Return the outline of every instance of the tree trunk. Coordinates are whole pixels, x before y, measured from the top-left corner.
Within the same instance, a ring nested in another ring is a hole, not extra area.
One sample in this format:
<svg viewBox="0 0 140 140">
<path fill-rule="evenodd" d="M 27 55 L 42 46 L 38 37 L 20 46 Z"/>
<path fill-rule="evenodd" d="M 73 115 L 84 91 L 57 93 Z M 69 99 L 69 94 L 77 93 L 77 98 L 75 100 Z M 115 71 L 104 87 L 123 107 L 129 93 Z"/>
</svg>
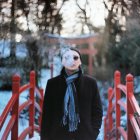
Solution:
<svg viewBox="0 0 140 140">
<path fill-rule="evenodd" d="M 11 46 L 10 55 L 11 57 L 15 57 L 16 55 L 16 45 L 15 38 L 16 30 L 15 17 L 15 9 L 17 0 L 12 0 L 11 14 L 11 21 L 10 26 L 11 40 Z"/>
</svg>

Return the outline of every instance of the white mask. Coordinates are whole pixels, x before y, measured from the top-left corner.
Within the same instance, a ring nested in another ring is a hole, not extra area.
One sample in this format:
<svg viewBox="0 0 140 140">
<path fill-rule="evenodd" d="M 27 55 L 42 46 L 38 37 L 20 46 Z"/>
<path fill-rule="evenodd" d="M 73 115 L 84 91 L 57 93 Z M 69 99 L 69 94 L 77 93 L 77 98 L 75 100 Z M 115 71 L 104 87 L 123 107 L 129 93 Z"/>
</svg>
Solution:
<svg viewBox="0 0 140 140">
<path fill-rule="evenodd" d="M 66 51 L 63 55 L 62 60 L 62 65 L 69 70 L 77 70 L 81 64 L 81 61 L 80 56 L 76 51 L 72 50 L 70 50 Z"/>
</svg>

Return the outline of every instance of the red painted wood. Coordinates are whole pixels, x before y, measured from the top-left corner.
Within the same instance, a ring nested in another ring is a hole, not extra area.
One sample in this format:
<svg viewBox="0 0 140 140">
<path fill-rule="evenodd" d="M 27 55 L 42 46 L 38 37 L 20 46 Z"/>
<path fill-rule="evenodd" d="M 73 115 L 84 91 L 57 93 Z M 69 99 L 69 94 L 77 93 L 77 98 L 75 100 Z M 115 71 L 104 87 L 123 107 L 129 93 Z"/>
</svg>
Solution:
<svg viewBox="0 0 140 140">
<path fill-rule="evenodd" d="M 108 113 L 113 113 L 113 112 L 115 109 L 115 103 L 113 103 L 111 110 L 108 111 Z"/>
<path fill-rule="evenodd" d="M 42 112 L 42 108 L 40 106 L 38 102 L 35 102 L 35 107 L 40 114 Z"/>
<path fill-rule="evenodd" d="M 138 140 L 140 140 L 140 127 L 136 121 L 136 118 L 135 120 L 134 115 L 130 114 L 129 113 L 129 118 L 134 131 L 135 131 L 136 136 Z"/>
<path fill-rule="evenodd" d="M 35 126 L 37 125 L 34 126 L 36 132 L 37 131 L 39 134 L 40 132 L 40 126 Z"/>
<path fill-rule="evenodd" d="M 113 131 L 109 129 L 108 129 L 107 125 L 109 125 L 109 122 L 112 118 L 112 114 L 115 112 L 116 119 L 114 123 L 115 125 L 116 123 L 115 132 L 115 139 L 118 140 L 120 139 L 120 135 L 126 140 L 131 140 L 135 139 L 134 133 L 135 134 L 137 139 L 139 140 L 140 138 L 140 108 L 137 101 L 134 96 L 134 92 L 133 85 L 134 84 L 133 77 L 130 73 L 126 77 L 126 81 L 125 85 L 121 84 L 121 75 L 119 71 L 116 71 L 114 75 L 114 90 L 115 96 L 111 95 L 111 88 L 109 89 L 108 94 L 108 102 L 109 102 L 107 114 L 104 121 L 104 140 L 109 139 L 107 140 L 112 140 Z M 127 130 L 125 131 L 120 125 L 120 117 L 121 113 L 120 106 L 123 107 L 126 112 L 127 116 Z M 125 103 L 120 100 L 121 96 L 121 93 L 125 93 L 126 97 L 126 103 Z M 111 107 L 113 105 L 110 105 L 113 99 L 115 98 L 115 108 Z"/>
<path fill-rule="evenodd" d="M 124 101 L 118 100 L 117 104 L 118 103 L 121 107 L 123 107 L 124 110 L 127 111 L 126 103 L 122 102 Z"/>
<path fill-rule="evenodd" d="M 123 138 L 123 140 L 127 140 L 127 134 L 123 127 L 118 127 L 118 130 L 121 135 Z"/>
<path fill-rule="evenodd" d="M 35 103 L 34 98 L 35 94 L 34 96 L 35 88 L 35 82 L 36 84 L 35 77 L 35 73 L 33 70 L 30 74 L 30 83 L 32 87 L 31 86 L 29 93 L 30 91 L 30 96 L 29 97 L 32 102 L 32 103 L 29 108 L 29 125 L 32 129 L 30 135 L 29 133 L 29 138 L 32 138 L 34 134 L 34 123 L 35 109 L 34 105 Z"/>
<path fill-rule="evenodd" d="M 96 53 L 97 55 L 97 50 L 95 48 L 87 49 L 89 48 L 85 49 L 87 48 L 82 48 L 81 50 L 80 48 L 80 53 L 83 54 L 88 54 L 89 55 L 90 54 L 94 56 Z"/>
<path fill-rule="evenodd" d="M 121 75 L 119 71 L 116 71 L 114 77 L 115 82 L 114 80 L 114 82 L 115 86 L 114 84 L 115 92 L 115 99 L 116 111 L 116 139 L 119 139 L 120 138 L 120 134 L 118 133 L 118 129 L 117 128 L 120 127 L 120 118 L 121 114 L 120 107 L 118 103 L 118 99 L 119 101 L 121 97 L 121 93 L 119 88 L 118 87 L 119 83 L 120 85 L 121 79 Z"/>
<path fill-rule="evenodd" d="M 12 115 L 6 127 L 6 131 L 4 131 L 2 138 L 2 140 L 7 140 L 8 136 L 10 132 L 13 127 L 14 124 L 16 120 L 16 115 Z"/>
<path fill-rule="evenodd" d="M 43 89 L 40 89 L 40 94 L 42 98 L 39 100 L 39 104 L 42 109 L 43 106 L 43 98 L 44 100 L 43 96 L 44 98 L 43 93 Z M 39 127 L 40 125 L 39 129 L 41 129 L 41 121 L 42 117 L 42 113 L 41 111 L 39 118 L 38 117 Z"/>
<path fill-rule="evenodd" d="M 32 104 L 32 100 L 29 99 L 29 100 L 23 103 L 19 106 L 19 113 L 21 113 L 21 111 L 24 111 L 22 110 L 28 107 Z"/>
<path fill-rule="evenodd" d="M 68 37 L 70 38 L 66 37 L 54 36 L 53 35 L 45 34 L 44 37 L 47 42 L 51 44 L 57 44 L 61 42 L 62 41 L 66 44 L 72 44 L 70 45 L 75 44 L 80 45 L 89 43 L 90 42 L 94 42 L 92 43 L 97 42 L 98 38 L 99 40 L 99 35 L 95 34 L 96 35 L 85 36 L 81 37 L 83 36 L 79 37 L 70 37 L 72 38 Z"/>
<path fill-rule="evenodd" d="M 126 76 L 126 80 L 127 92 L 127 97 L 126 95 L 127 101 L 127 136 L 128 140 L 136 139 L 134 137 L 134 131 L 130 121 L 129 114 L 134 114 L 134 112 L 130 102 L 129 99 L 131 95 L 131 92 L 132 94 L 134 90 L 133 87 L 133 76 L 129 74 Z"/>
<path fill-rule="evenodd" d="M 122 91 L 124 91 L 122 92 L 126 95 L 127 94 L 127 90 L 126 85 L 120 84 L 119 83 L 118 88 Z"/>
<path fill-rule="evenodd" d="M 110 87 L 108 90 L 108 94 L 110 89 L 111 91 L 112 89 L 112 93 L 109 97 L 108 100 L 111 101 L 114 97 L 114 90 Z"/>
<path fill-rule="evenodd" d="M 34 121 L 35 102 L 34 100 L 35 98 L 35 88 L 38 96 L 40 100 L 38 107 L 39 106 L 40 115 L 42 115 L 42 111 L 41 110 L 43 102 L 43 89 L 38 89 L 35 84 L 35 73 L 33 70 L 30 74 L 30 80 L 29 84 L 26 84 L 20 87 L 20 78 L 18 75 L 14 75 L 13 77 L 12 84 L 13 82 L 12 89 L 12 95 L 11 99 L 10 99 L 0 117 L 0 131 L 3 126 L 4 122 L 8 115 L 11 110 L 11 118 L 7 125 L 5 130 L 2 136 L 2 140 L 7 140 L 8 136 L 11 130 L 11 140 L 24 140 L 27 135 L 29 134 L 30 139 L 33 135 L 33 132 L 36 131 L 40 132 L 40 125 L 39 126 L 35 126 Z M 25 108 L 26 108 L 29 107 L 29 127 L 24 130 L 23 131 L 19 137 L 18 135 L 18 127 L 19 113 Z M 28 90 L 29 88 L 30 90 L 29 95 L 30 93 L 30 99 L 19 106 L 19 95 L 23 93 L 23 91 Z M 40 120 L 39 123 L 40 124 Z"/>
<path fill-rule="evenodd" d="M 1 118 L 0 121 L 0 131 L 1 129 L 2 128 L 5 121 L 9 112 L 10 112 L 14 104 L 17 99 L 17 96 L 16 95 L 12 95 L 12 96 L 5 108 L 4 111 L 3 111 L 1 116 L 0 117 Z"/>
<path fill-rule="evenodd" d="M 44 89 L 41 89 L 35 88 L 35 92 L 37 97 L 42 101 L 43 99 L 42 90 Z"/>
<path fill-rule="evenodd" d="M 16 117 L 16 118 L 15 122 L 11 131 L 11 139 L 13 140 L 17 140 L 18 138 L 18 129 L 19 115 L 18 111 L 19 105 L 19 95 L 20 81 L 20 76 L 16 75 L 13 77 L 13 81 L 11 82 L 13 82 L 12 89 L 12 94 L 15 94 L 17 96 L 17 100 L 16 100 L 14 105 L 13 106 L 11 113 L 12 117 L 14 114 Z"/>
<path fill-rule="evenodd" d="M 18 139 L 19 140 L 25 140 L 26 136 L 31 133 L 32 129 L 32 127 L 29 127 L 25 129 L 20 135 Z"/>
<path fill-rule="evenodd" d="M 31 84 L 29 83 L 27 84 L 26 84 L 20 87 L 19 91 L 19 95 L 20 94 L 26 90 L 30 89 L 31 88 Z"/>
</svg>

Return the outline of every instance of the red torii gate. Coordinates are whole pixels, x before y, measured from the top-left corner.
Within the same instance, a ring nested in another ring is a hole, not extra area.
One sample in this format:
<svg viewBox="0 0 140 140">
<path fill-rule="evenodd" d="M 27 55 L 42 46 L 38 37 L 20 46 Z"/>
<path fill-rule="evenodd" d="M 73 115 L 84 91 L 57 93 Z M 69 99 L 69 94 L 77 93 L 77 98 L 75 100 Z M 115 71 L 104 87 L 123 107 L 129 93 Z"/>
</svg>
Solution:
<svg viewBox="0 0 140 140">
<path fill-rule="evenodd" d="M 70 45 L 74 45 L 72 44 L 77 45 L 88 44 L 88 48 L 84 48 L 80 49 L 80 53 L 83 54 L 87 54 L 89 56 L 88 59 L 88 71 L 90 75 L 92 75 L 93 69 L 93 60 L 92 56 L 96 54 L 97 52 L 97 50 L 95 49 L 93 44 L 99 39 L 99 35 L 96 34 L 92 35 L 93 34 L 88 35 L 84 35 L 77 37 L 70 37 L 72 38 L 68 37 L 70 38 L 66 37 L 61 37 L 57 35 L 48 34 L 44 34 L 45 39 L 48 43 L 53 44 L 57 44 L 61 42 L 62 41 L 66 44 Z"/>
</svg>

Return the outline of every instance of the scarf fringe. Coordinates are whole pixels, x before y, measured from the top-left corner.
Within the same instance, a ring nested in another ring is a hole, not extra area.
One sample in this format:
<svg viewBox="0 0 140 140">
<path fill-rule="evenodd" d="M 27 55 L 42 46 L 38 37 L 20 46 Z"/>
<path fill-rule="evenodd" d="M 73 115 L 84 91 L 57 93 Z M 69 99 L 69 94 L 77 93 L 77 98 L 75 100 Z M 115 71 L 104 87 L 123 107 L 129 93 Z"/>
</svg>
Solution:
<svg viewBox="0 0 140 140">
<path fill-rule="evenodd" d="M 74 132 L 76 129 L 77 131 L 78 123 L 80 123 L 80 119 L 79 114 L 80 113 L 76 112 L 75 105 L 74 94 L 76 94 L 76 89 L 74 84 L 74 80 L 79 76 L 78 72 L 74 74 L 67 77 L 66 78 L 67 86 L 66 93 L 64 99 L 64 114 L 62 120 L 62 122 L 64 126 L 68 125 L 69 129 L 68 131 L 70 132 Z M 73 86 L 74 88 L 71 87 Z"/>
<path fill-rule="evenodd" d="M 80 118 L 78 113 L 76 114 L 75 112 L 74 116 L 70 116 L 69 114 L 69 121 L 67 116 L 68 115 L 64 115 L 63 118 L 62 122 L 65 127 L 67 124 L 68 124 L 69 128 L 69 132 L 73 132 L 77 130 L 78 126 L 78 125 L 80 122 Z M 68 123 L 69 122 L 69 125 Z"/>
</svg>

